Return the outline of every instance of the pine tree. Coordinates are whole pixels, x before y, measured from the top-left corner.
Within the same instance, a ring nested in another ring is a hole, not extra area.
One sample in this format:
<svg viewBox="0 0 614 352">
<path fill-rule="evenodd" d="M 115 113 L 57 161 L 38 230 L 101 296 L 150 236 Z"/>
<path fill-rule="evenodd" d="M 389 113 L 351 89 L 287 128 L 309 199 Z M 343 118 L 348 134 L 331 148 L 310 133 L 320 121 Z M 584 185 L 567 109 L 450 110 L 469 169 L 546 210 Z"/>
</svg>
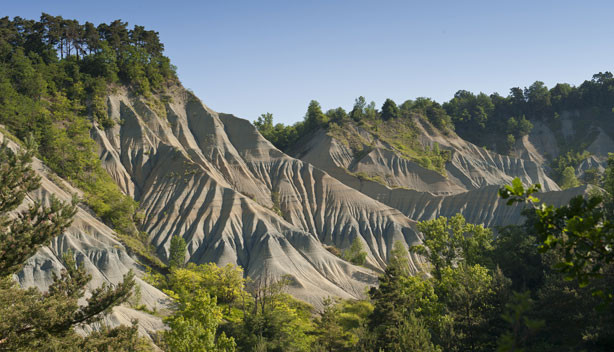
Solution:
<svg viewBox="0 0 614 352">
<path fill-rule="evenodd" d="M 395 102 L 391 99 L 386 99 L 386 100 L 383 105 L 381 111 L 381 118 L 386 121 L 387 120 L 391 119 L 396 118 L 399 116 L 399 109 Z"/>
<path fill-rule="evenodd" d="M 185 266 L 186 243 L 182 236 L 173 236 L 171 239 L 169 254 L 169 266 L 172 268 L 181 268 Z"/>
<path fill-rule="evenodd" d="M 369 319 L 369 331 L 373 332 L 373 340 L 376 345 L 384 348 L 385 351 L 392 350 L 392 346 L 398 345 L 399 333 L 401 326 L 405 319 L 406 307 L 405 298 L 402 293 L 403 291 L 402 278 L 406 271 L 404 267 L 405 258 L 399 252 L 393 250 L 389 263 L 380 279 L 378 288 L 372 288 L 369 294 L 374 304 L 374 310 Z M 399 248 L 396 242 L 395 247 Z"/>
<path fill-rule="evenodd" d="M 34 288 L 24 289 L 18 287 L 11 275 L 20 269 L 26 259 L 34 254 L 39 247 L 63 232 L 69 226 L 76 211 L 75 204 L 68 205 L 52 197 L 48 207 L 37 201 L 26 210 L 15 213 L 29 191 L 35 190 L 39 185 L 39 178 L 30 167 L 31 152 L 13 152 L 4 142 L 0 147 L 0 318 L 0 350 L 28 351 L 33 350 L 82 350 L 91 345 L 89 340 L 74 333 L 73 327 L 82 324 L 94 322 L 114 306 L 123 302 L 129 297 L 134 283 L 134 278 L 131 272 L 125 275 L 123 282 L 115 286 L 104 285 L 92 291 L 85 305 L 80 305 L 79 300 L 83 298 L 87 284 L 91 278 L 82 266 L 78 267 L 72 253 L 68 252 L 63 257 L 65 268 L 59 276 L 54 275 L 54 281 L 44 294 Z M 94 335 L 97 343 L 105 345 L 105 338 L 126 350 L 139 350 L 141 345 L 136 333 L 136 329 L 122 327 L 115 329 L 108 329 Z M 10 218 L 9 213 L 17 215 Z"/>
<path fill-rule="evenodd" d="M 322 111 L 320 104 L 316 100 L 311 100 L 307 112 L 305 116 L 305 128 L 308 132 L 316 129 L 319 127 L 325 126 L 328 122 L 328 118 Z"/>
<path fill-rule="evenodd" d="M 315 345 L 316 350 L 331 352 L 338 351 L 349 351 L 353 343 L 352 338 L 352 334 L 343 327 L 340 322 L 342 314 L 339 302 L 329 298 L 324 300 L 324 308 L 319 317 L 315 319 L 317 339 Z"/>
<path fill-rule="evenodd" d="M 20 269 L 24 261 L 35 253 L 40 246 L 59 234 L 70 225 L 72 217 L 75 212 L 75 207 L 66 205 L 52 197 L 50 205 L 45 207 L 37 201 L 27 209 L 18 214 L 17 218 L 10 217 L 9 213 L 17 208 L 23 201 L 27 193 L 38 188 L 40 179 L 29 166 L 32 156 L 31 152 L 16 154 L 4 142 L 0 148 L 0 277 L 10 275 Z"/>
</svg>

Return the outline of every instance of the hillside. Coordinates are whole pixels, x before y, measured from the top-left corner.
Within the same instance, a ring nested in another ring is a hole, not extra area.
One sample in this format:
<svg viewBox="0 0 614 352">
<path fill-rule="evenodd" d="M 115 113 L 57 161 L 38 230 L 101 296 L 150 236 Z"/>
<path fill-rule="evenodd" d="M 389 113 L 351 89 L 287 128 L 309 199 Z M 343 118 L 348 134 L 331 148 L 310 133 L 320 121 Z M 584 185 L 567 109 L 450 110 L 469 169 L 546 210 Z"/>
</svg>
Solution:
<svg viewBox="0 0 614 352">
<path fill-rule="evenodd" d="M 264 140 L 248 122 L 229 115 L 219 115 L 209 109 L 190 93 L 177 86 L 165 108 L 165 116 L 159 116 L 138 98 L 130 98 L 126 92 L 108 97 L 110 118 L 124 122 L 104 131 L 95 128 L 93 135 L 98 142 L 103 165 L 125 192 L 138 201 L 144 214 L 142 226 L 161 258 L 167 259 L 171 236 L 181 236 L 187 241 L 189 260 L 198 263 L 215 262 L 221 264 L 231 263 L 241 265 L 249 277 L 256 278 L 263 274 L 279 277 L 288 274 L 294 278 L 291 293 L 316 304 L 317 299 L 333 293 L 342 297 L 360 297 L 365 284 L 374 283 L 375 277 L 371 271 L 345 262 L 324 249 L 323 243 L 345 249 L 359 235 L 369 248 L 368 262 L 373 269 L 382 270 L 395 240 L 416 244 L 418 238 L 411 221 L 398 212 L 345 186 L 313 166 L 284 155 Z"/>
<path fill-rule="evenodd" d="M 497 154 L 476 146 L 462 139 L 452 132 L 441 133 L 426 121 L 417 118 L 413 121 L 397 120 L 381 122 L 379 126 L 388 124 L 391 132 L 387 132 L 381 127 L 375 132 L 364 124 L 359 124 L 347 119 L 341 127 L 318 131 L 298 143 L 299 147 L 291 149 L 290 153 L 320 168 L 344 183 L 370 197 L 399 210 L 413 220 L 420 221 L 460 213 L 470 222 L 493 227 L 523 222 L 519 207 L 508 207 L 498 196 L 498 188 L 518 177 L 526 184 L 540 183 L 546 193 L 543 197 L 553 204 L 565 204 L 572 196 L 585 192 L 581 187 L 560 193 L 560 188 L 546 173 L 547 168 L 543 164 L 532 160 Z M 398 138 L 401 124 L 413 124 L 416 132 L 413 138 L 419 149 L 430 150 L 436 149 L 447 157 L 440 170 L 424 167 L 429 165 L 412 159 L 402 152 L 403 142 L 390 142 L 391 138 Z M 351 145 L 357 141 L 348 142 L 347 135 L 358 136 L 365 142 L 358 147 L 363 153 L 355 153 Z M 339 135 L 339 130 L 343 130 L 345 135 Z"/>
<path fill-rule="evenodd" d="M 97 27 L 43 14 L 40 21 L 0 18 L 0 132 L 12 150 L 34 152 L 32 167 L 41 180 L 40 189 L 30 192 L 20 210 L 38 202 L 49 205 L 52 195 L 66 202 L 78 197 L 78 209 L 69 228 L 46 244 L 13 275 L 20 286 L 53 291 L 59 277 L 69 269 L 65 254 L 74 259 L 92 277 L 81 304 L 101 286 L 118 285 L 129 270 L 136 274 L 133 300 L 117 306 L 101 321 L 77 326 L 80 333 L 94 333 L 140 320 L 134 329 L 152 341 L 169 343 L 185 319 L 205 324 L 211 345 L 235 340 L 254 349 L 264 340 L 262 328 L 249 318 L 283 326 L 276 342 L 266 342 L 279 348 L 289 341 L 304 344 L 295 350 L 308 350 L 315 339 L 316 312 L 325 313 L 334 303 L 352 317 L 350 341 L 364 340 L 367 319 L 374 323 L 389 280 L 402 279 L 406 291 L 425 296 L 415 301 L 433 303 L 432 312 L 444 306 L 433 292 L 456 292 L 454 288 L 441 289 L 442 274 L 423 245 L 429 245 L 428 221 L 461 214 L 467 222 L 460 237 L 473 243 L 462 248 L 485 253 L 463 253 L 468 258 L 449 258 L 448 275 L 476 274 L 469 278 L 450 277 L 448 283 L 461 285 L 478 277 L 488 281 L 487 296 L 507 290 L 512 283 L 491 256 L 502 248 L 493 245 L 498 227 L 524 224 L 523 204 L 508 205 L 499 195 L 500 188 L 518 178 L 524 185 L 540 183 L 540 200 L 559 207 L 578 195 L 588 195 L 597 186 L 603 186 L 609 153 L 614 150 L 610 87 L 614 86 L 612 74 L 601 74 L 579 87 L 558 85 L 550 90 L 538 83 L 524 90 L 513 89 L 509 97 L 461 92 L 443 105 L 424 97 L 398 105 L 389 98 L 379 110 L 360 97 L 349 114 L 340 108 L 323 112 L 317 101 L 310 102 L 305 120 L 292 126 L 275 125 L 269 113 L 253 123 L 230 114 L 213 111 L 180 82 L 155 32 L 117 20 Z M 440 317 L 433 313 L 415 326 L 434 324 Z M 489 316 L 501 326 L 501 311 L 492 310 Z M 444 337 L 444 325 L 428 328 Z M 189 316 L 196 305 L 205 318 Z M 513 239 L 523 244 L 532 234 Z M 226 286 L 213 288 L 220 280 Z"/>
<path fill-rule="evenodd" d="M 137 274 L 136 283 L 140 289 L 140 301 L 133 306 L 116 307 L 110 315 L 105 318 L 105 322 L 111 327 L 130 324 L 133 319 L 140 320 L 139 331 L 143 336 L 150 336 L 165 327 L 161 318 L 135 309 L 135 305 L 142 305 L 151 311 L 168 311 L 170 300 L 164 293 L 141 279 L 146 273 L 146 268 L 135 255 L 118 240 L 114 231 L 102 222 L 86 206 L 80 206 L 71 225 L 65 233 L 55 239 L 26 262 L 21 271 L 16 274 L 16 278 L 23 287 L 36 287 L 44 291 L 53 281 L 53 275 L 58 275 L 66 267 L 61 254 L 69 252 L 73 254 L 78 262 L 83 265 L 92 278 L 88 285 L 90 291 L 104 284 L 117 284 L 122 281 L 122 276 L 131 270 Z M 41 188 L 30 195 L 22 207 L 36 201 L 48 203 L 51 194 L 62 201 L 70 202 L 73 194 L 80 194 L 79 190 L 71 186 L 67 181 L 60 178 L 42 164 L 40 160 L 34 159 L 33 168 L 41 178 Z M 21 148 L 14 143 L 9 141 L 9 147 L 16 150 Z M 6 140 L 6 135 L 0 135 Z"/>
</svg>

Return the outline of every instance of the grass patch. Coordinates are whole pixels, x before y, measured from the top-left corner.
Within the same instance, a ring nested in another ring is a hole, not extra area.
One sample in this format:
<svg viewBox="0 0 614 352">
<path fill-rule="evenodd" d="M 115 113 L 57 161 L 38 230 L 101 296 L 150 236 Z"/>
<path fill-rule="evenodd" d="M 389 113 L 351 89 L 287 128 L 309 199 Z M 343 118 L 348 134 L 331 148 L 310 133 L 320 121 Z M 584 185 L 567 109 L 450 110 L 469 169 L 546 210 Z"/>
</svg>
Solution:
<svg viewBox="0 0 614 352">
<path fill-rule="evenodd" d="M 352 150 L 354 160 L 360 160 L 370 152 L 378 141 L 402 158 L 415 162 L 424 168 L 432 170 L 446 176 L 445 165 L 450 159 L 451 153 L 446 150 L 441 150 L 437 144 L 431 147 L 422 145 L 419 139 L 419 130 L 413 120 L 405 118 L 396 118 L 388 121 L 364 119 L 358 124 L 350 120 L 343 121 L 341 125 L 330 123 L 327 134 Z M 380 179 L 374 182 L 387 184 Z M 367 176 L 371 180 L 375 176 Z M 364 130 L 362 134 L 360 129 Z"/>
</svg>

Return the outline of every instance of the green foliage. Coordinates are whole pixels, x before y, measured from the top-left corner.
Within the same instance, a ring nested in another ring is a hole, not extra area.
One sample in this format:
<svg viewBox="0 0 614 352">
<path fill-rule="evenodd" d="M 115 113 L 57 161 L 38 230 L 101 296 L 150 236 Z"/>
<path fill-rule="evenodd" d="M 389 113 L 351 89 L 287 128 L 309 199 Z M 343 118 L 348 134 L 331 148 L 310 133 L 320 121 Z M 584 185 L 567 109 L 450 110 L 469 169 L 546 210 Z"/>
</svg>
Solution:
<svg viewBox="0 0 614 352">
<path fill-rule="evenodd" d="M 582 286 L 587 284 L 590 278 L 600 276 L 604 265 L 614 262 L 614 255 L 611 248 L 614 243 L 614 226 L 608 213 L 603 207 L 603 199 L 598 196 L 592 196 L 587 199 L 579 196 L 572 198 L 568 205 L 557 208 L 550 206 L 545 206 L 535 209 L 535 215 L 537 219 L 535 223 L 535 230 L 542 244 L 539 248 L 543 251 L 559 248 L 563 250 L 563 257 L 556 267 L 571 278 L 577 278 Z M 612 292 L 606 294 L 612 298 Z"/>
<path fill-rule="evenodd" d="M 489 262 L 487 254 L 492 248 L 492 231 L 481 226 L 467 223 L 462 215 L 458 214 L 449 219 L 445 217 L 440 217 L 436 219 L 423 221 L 418 224 L 418 228 L 424 237 L 423 244 L 413 246 L 409 249 L 418 254 L 426 256 L 433 267 L 433 273 L 437 278 L 441 278 L 442 270 L 446 267 L 452 267 L 457 265 L 459 261 L 463 261 L 470 265 L 481 264 L 486 266 Z"/>
<path fill-rule="evenodd" d="M 357 236 L 352 242 L 349 248 L 343 252 L 343 259 L 352 263 L 356 265 L 364 265 L 366 261 L 367 253 L 364 249 L 361 239 Z"/>
<path fill-rule="evenodd" d="M 431 335 L 423 322 L 415 317 L 413 313 L 411 313 L 400 323 L 399 332 L 399 340 L 398 345 L 393 347 L 390 351 L 413 351 L 436 352 L 442 351 L 440 350 L 442 349 L 431 342 Z"/>
<path fill-rule="evenodd" d="M 335 302 L 331 299 L 327 299 L 323 302 L 324 308 L 319 317 L 315 318 L 315 333 L 317 337 L 312 350 L 320 351 L 351 351 L 351 347 L 356 345 L 357 341 L 356 336 L 343 326 L 341 321 L 342 317 L 342 306 L 339 302 Z"/>
<path fill-rule="evenodd" d="M 573 167 L 569 166 L 564 169 L 561 175 L 560 185 L 562 189 L 567 189 L 577 187 L 581 184 L 580 183 L 576 177 L 575 175 L 575 171 Z"/>
<path fill-rule="evenodd" d="M 167 321 L 171 330 L 165 333 L 165 340 L 171 351 L 234 351 L 236 347 L 235 339 L 218 330 L 225 319 L 236 324 L 238 319 L 232 313 L 236 306 L 238 300 L 244 301 L 247 296 L 244 290 L 245 281 L 241 268 L 229 264 L 224 267 L 219 267 L 213 263 L 200 265 L 189 263 L 186 267 L 171 265 L 171 271 L 167 283 L 168 289 L 164 291 L 176 300 L 177 310 Z"/>
<path fill-rule="evenodd" d="M 325 114 L 330 122 L 340 122 L 344 121 L 348 119 L 348 115 L 346 111 L 341 107 L 339 107 L 335 109 L 329 109 Z"/>
<path fill-rule="evenodd" d="M 304 129 L 304 122 L 298 122 L 294 125 L 286 126 L 280 123 L 273 125 L 273 116 L 270 112 L 262 115 L 254 122 L 254 124 L 263 137 L 270 141 L 274 146 L 283 151 L 286 150 L 297 142 L 300 137 L 301 139 Z"/>
<path fill-rule="evenodd" d="M 352 122 L 347 121 L 341 126 L 334 123 L 329 124 L 328 134 L 347 146 L 353 151 L 355 159 L 358 160 L 370 152 L 377 142 L 382 142 L 396 152 L 402 157 L 415 162 L 424 167 L 438 172 L 445 175 L 445 166 L 451 155 L 449 150 L 442 150 L 436 142 L 432 147 L 422 145 L 418 138 L 418 129 L 412 119 L 391 119 L 384 123 L 379 120 L 363 119 L 359 128 L 366 130 L 371 135 L 366 139 Z M 388 183 L 378 175 L 372 176 L 364 174 L 364 178 L 384 184 Z"/>
<path fill-rule="evenodd" d="M 207 292 L 201 291 L 197 291 L 188 298 L 184 297 L 177 299 L 180 305 L 177 313 L 165 319 L 170 329 L 164 333 L 164 340 L 170 351 L 187 352 L 191 352 L 195 351 L 204 352 L 231 352 L 236 350 L 236 344 L 233 338 L 228 338 L 223 332 L 216 339 L 216 332 L 222 320 L 222 309 L 216 305 L 216 299 L 211 297 Z"/>
<path fill-rule="evenodd" d="M 244 294 L 245 280 L 243 277 L 243 272 L 241 268 L 229 264 L 223 267 L 219 267 L 213 263 L 198 265 L 190 263 L 184 268 L 177 266 L 171 266 L 171 274 L 168 279 L 169 293 L 174 296 L 185 297 L 191 298 L 197 292 L 207 292 L 211 297 L 215 297 L 217 303 L 226 307 L 228 314 L 231 309 Z"/>
<path fill-rule="evenodd" d="M 386 99 L 386 100 L 383 105 L 381 111 L 381 117 L 384 121 L 395 118 L 399 117 L 399 109 L 396 104 L 392 99 Z"/>
<path fill-rule="evenodd" d="M 263 114 L 253 123 L 263 136 L 279 149 L 286 151 L 294 145 L 304 136 L 319 128 L 327 129 L 328 134 L 350 147 L 356 159 L 360 159 L 372 150 L 372 142 L 379 139 L 386 144 L 390 145 L 402 156 L 417 163 L 426 168 L 445 174 L 445 163 L 450 159 L 450 151 L 422 145 L 416 137 L 418 130 L 411 118 L 413 116 L 422 116 L 432 124 L 446 133 L 453 129 L 450 119 L 439 104 L 429 99 L 419 98 L 415 102 L 407 101 L 400 108 L 389 98 L 383 105 L 381 113 L 376 110 L 374 102 L 367 104 L 364 97 L 359 97 L 348 115 L 342 107 L 329 110 L 323 115 L 319 102 L 311 101 L 304 121 L 287 126 L 279 123 L 274 125 L 272 113 Z M 370 132 L 372 141 L 368 141 L 356 131 L 356 121 L 360 127 Z M 381 121 L 388 121 L 384 125 Z"/>
<path fill-rule="evenodd" d="M 512 150 L 512 149 L 516 142 L 516 140 L 513 134 L 508 134 L 506 137 L 506 150 L 508 151 Z"/>
<path fill-rule="evenodd" d="M 313 335 L 314 324 L 310 307 L 304 303 L 300 302 L 283 292 L 285 287 L 290 283 L 288 277 L 277 281 L 265 275 L 256 280 L 250 281 L 246 291 L 241 292 L 241 310 L 236 319 L 228 318 L 228 323 L 223 327 L 224 331 L 235 338 L 240 350 L 296 351 L 310 351 L 315 339 Z"/>
<path fill-rule="evenodd" d="M 462 127 L 471 128 L 481 130 L 485 128 L 488 120 L 488 116 L 493 113 L 495 106 L 489 97 L 483 93 L 481 93 L 477 96 L 470 92 L 461 89 L 460 91 L 456 92 L 453 98 L 443 106 L 456 124 Z"/>
<path fill-rule="evenodd" d="M 498 346 L 497 351 L 502 352 L 514 351 L 515 352 L 523 352 L 527 346 L 529 338 L 545 325 L 543 320 L 535 320 L 528 317 L 528 313 L 533 309 L 534 302 L 530 296 L 530 290 L 523 293 L 514 292 L 510 300 L 506 305 L 506 310 L 502 316 L 505 321 L 509 324 L 510 329 L 499 337 Z"/>
<path fill-rule="evenodd" d="M 504 293 L 507 289 L 507 283 L 505 279 L 500 277 L 497 272 L 492 272 L 479 264 L 469 265 L 463 263 L 456 267 L 447 266 L 442 270 L 441 278 L 437 283 L 437 292 L 446 309 L 447 317 L 451 320 L 447 328 L 447 332 L 438 336 L 445 350 L 453 351 L 472 350 L 491 350 L 494 346 L 493 342 L 490 337 L 498 332 L 496 329 L 500 314 L 499 310 L 500 304 L 499 300 L 505 300 Z"/>
<path fill-rule="evenodd" d="M 614 194 L 614 153 L 608 153 L 607 167 L 606 168 L 603 177 L 603 187 L 612 197 Z"/>
<path fill-rule="evenodd" d="M 20 212 L 16 219 L 8 214 L 17 208 L 23 201 L 27 193 L 38 188 L 40 179 L 29 165 L 32 155 L 31 151 L 15 153 L 4 142 L 0 147 L 0 277 L 12 274 L 21 268 L 24 261 L 36 253 L 39 247 L 60 234 L 69 226 L 76 211 L 74 204 L 70 206 L 63 203 L 52 197 L 49 206 L 43 206 L 41 202 L 35 202 L 25 210 Z"/>
<path fill-rule="evenodd" d="M 316 101 L 312 99 L 309 104 L 306 115 L 305 114 L 304 128 L 307 133 L 312 131 L 320 127 L 328 125 L 328 117 L 322 112 L 320 104 Z"/>
<path fill-rule="evenodd" d="M 172 236 L 171 240 L 169 252 L 169 266 L 172 268 L 180 268 L 184 267 L 185 263 L 186 249 L 186 243 L 182 236 Z"/>
<path fill-rule="evenodd" d="M 614 264 L 614 255 L 611 249 L 614 244 L 614 227 L 607 207 L 604 206 L 604 198 L 599 195 L 591 195 L 587 198 L 577 196 L 571 199 L 568 205 L 557 208 L 553 206 L 543 204 L 537 205 L 528 213 L 531 218 L 541 252 L 554 251 L 559 251 L 561 256 L 555 266 L 559 270 L 569 279 L 577 279 L 582 286 L 586 286 L 591 278 L 599 277 L 605 265 Z M 519 180 L 515 178 L 513 187 L 507 186 L 499 192 L 503 198 L 511 198 L 509 202 L 518 202 L 529 201 L 534 204 L 540 201 L 531 194 L 540 187 L 533 186 L 525 190 Z M 614 297 L 611 292 L 598 292 L 610 298 Z"/>
<path fill-rule="evenodd" d="M 579 182 L 575 176 L 575 170 L 582 161 L 590 157 L 590 153 L 588 151 L 578 152 L 569 151 L 566 153 L 560 155 L 551 162 L 552 168 L 554 172 L 554 178 L 563 189 L 579 186 Z"/>
<path fill-rule="evenodd" d="M 512 283 L 512 289 L 519 292 L 523 292 L 526 290 L 535 290 L 543 284 L 548 265 L 542 257 L 535 244 L 537 240 L 535 236 L 527 232 L 525 228 L 518 226 L 509 226 L 498 229 L 495 240 L 491 257 L 496 266 L 502 271 L 505 276 L 511 279 Z"/>
<path fill-rule="evenodd" d="M 365 97 L 361 96 L 357 98 L 356 97 L 355 103 L 352 109 L 349 114 L 349 115 L 354 121 L 359 122 L 365 115 L 366 102 Z"/>
<path fill-rule="evenodd" d="M 602 178 L 598 168 L 590 168 L 585 170 L 581 178 L 581 180 L 583 183 L 595 185 L 600 185 L 602 182 Z"/>
<path fill-rule="evenodd" d="M 411 106 L 411 110 L 415 112 L 419 112 L 421 116 L 425 116 L 427 120 L 437 128 L 442 131 L 447 132 L 455 129 L 453 122 L 451 118 L 443 107 L 438 103 L 428 98 L 417 98 Z"/>
<path fill-rule="evenodd" d="M 61 350 L 80 350 L 86 346 L 93 346 L 106 343 L 117 346 L 117 350 L 141 350 L 142 345 L 138 339 L 136 329 L 117 328 L 104 330 L 94 335 L 91 340 L 79 336 L 72 328 L 77 325 L 96 321 L 114 306 L 123 302 L 130 296 L 134 281 L 133 273 L 126 274 L 123 281 L 114 287 L 106 284 L 93 290 L 88 298 L 84 299 L 86 287 L 91 278 L 82 266 L 77 265 L 72 253 L 68 252 L 63 257 L 65 268 L 58 277 L 55 273 L 53 280 L 46 293 L 41 293 L 35 288 L 23 289 L 18 287 L 11 277 L 38 248 L 65 231 L 71 222 L 76 210 L 74 205 L 68 205 L 52 198 L 48 207 L 36 202 L 24 210 L 18 211 L 15 218 L 8 215 L 14 212 L 24 199 L 26 193 L 39 187 L 39 179 L 29 165 L 31 152 L 15 153 L 4 144 L 0 148 L 0 317 L 0 349 L 22 351 L 46 349 Z M 80 304 L 79 300 L 85 300 L 85 304 Z"/>
<path fill-rule="evenodd" d="M 84 191 L 84 200 L 104 222 L 113 227 L 124 244 L 146 261 L 159 266 L 164 266 L 155 256 L 147 238 L 137 231 L 134 217 L 138 204 L 122 192 L 101 165 L 94 140 L 90 139 L 90 129 L 97 123 L 105 127 L 113 126 L 113 121 L 109 118 L 105 99 L 108 85 L 120 82 L 143 94 L 149 94 L 155 89 L 162 89 L 164 84 L 176 79 L 169 62 L 162 54 L 163 46 L 159 42 L 158 34 L 138 26 L 129 31 L 125 22 L 117 21 L 95 27 L 90 23 L 82 25 L 76 21 L 43 14 L 39 22 L 17 18 L 10 20 L 5 17 L 0 20 L 0 64 L 0 123 L 4 124 L 10 133 L 23 140 L 31 136 L 38 146 L 38 156 L 56 173 Z"/>
<path fill-rule="evenodd" d="M 368 349 L 381 348 L 387 351 L 402 351 L 416 344 L 424 346 L 430 350 L 437 350 L 430 342 L 430 336 L 429 331 L 438 326 L 438 317 L 442 311 L 442 306 L 438 303 L 433 284 L 428 280 L 419 276 L 409 276 L 407 250 L 398 241 L 391 252 L 389 263 L 384 273 L 380 278 L 379 288 L 372 288 L 369 294 L 374 304 L 373 313 L 369 316 L 368 327 L 368 333 L 363 337 L 362 346 Z"/>
<path fill-rule="evenodd" d="M 511 185 L 505 185 L 503 188 L 499 189 L 499 196 L 503 199 L 507 199 L 507 205 L 511 205 L 517 202 L 522 202 L 526 201 L 532 203 L 536 203 L 540 200 L 532 195 L 533 194 L 538 192 L 542 189 L 540 184 L 535 184 L 528 187 L 526 189 L 519 178 L 514 178 Z"/>
</svg>

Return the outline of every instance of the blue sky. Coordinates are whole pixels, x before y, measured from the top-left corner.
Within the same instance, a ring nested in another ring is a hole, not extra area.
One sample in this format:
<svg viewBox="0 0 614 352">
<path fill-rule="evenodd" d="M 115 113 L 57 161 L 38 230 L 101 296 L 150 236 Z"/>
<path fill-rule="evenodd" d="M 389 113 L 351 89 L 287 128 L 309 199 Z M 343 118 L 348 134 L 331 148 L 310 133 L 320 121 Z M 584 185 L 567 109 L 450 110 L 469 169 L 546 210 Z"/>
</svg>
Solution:
<svg viewBox="0 0 614 352">
<path fill-rule="evenodd" d="M 277 122 L 291 123 L 302 119 L 310 99 L 318 100 L 325 109 L 341 106 L 350 110 L 356 97 L 362 95 L 380 106 L 387 97 L 399 102 L 421 96 L 430 97 L 440 101 L 449 100 L 458 89 L 507 95 L 510 87 L 530 85 L 535 80 L 544 81 L 549 87 L 560 81 L 578 85 L 598 71 L 614 70 L 614 27 L 611 20 L 614 3 L 609 1 L 292 1 L 152 1 L 3 1 L 0 16 L 38 18 L 41 12 L 97 23 L 120 19 L 158 31 L 185 87 L 190 88 L 211 108 L 252 120 L 262 113 L 272 112 Z"/>
</svg>

